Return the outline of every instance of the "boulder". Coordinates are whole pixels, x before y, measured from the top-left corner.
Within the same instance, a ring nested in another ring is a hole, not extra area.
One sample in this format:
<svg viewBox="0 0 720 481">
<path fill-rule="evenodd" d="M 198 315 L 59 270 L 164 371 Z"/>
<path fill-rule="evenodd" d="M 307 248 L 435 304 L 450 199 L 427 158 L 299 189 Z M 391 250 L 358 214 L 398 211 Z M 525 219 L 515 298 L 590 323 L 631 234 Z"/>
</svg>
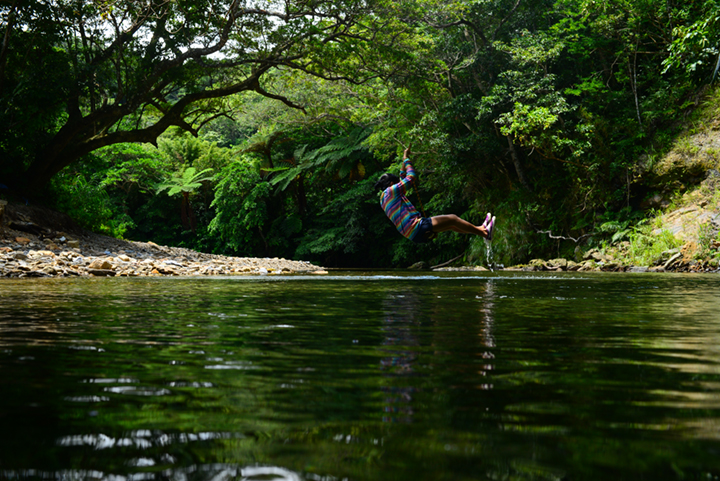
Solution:
<svg viewBox="0 0 720 481">
<path fill-rule="evenodd" d="M 567 269 L 568 265 L 568 261 L 566 259 L 562 258 L 558 258 L 547 261 L 547 264 L 549 268 L 557 270 L 559 268 L 563 270 Z"/>
<path fill-rule="evenodd" d="M 157 266 L 156 265 L 155 271 L 159 273 L 159 274 L 168 275 L 178 275 L 177 271 L 172 267 L 167 265 L 162 264 Z"/>
<path fill-rule="evenodd" d="M 88 268 L 88 274 L 95 276 L 100 276 L 104 277 L 109 276 L 115 276 L 115 271 L 110 269 L 100 269 Z"/>
<path fill-rule="evenodd" d="M 613 260 L 598 250 L 599 249 L 594 248 L 586 252 L 583 256 L 583 260 L 592 260 L 596 262 L 609 262 Z"/>
<path fill-rule="evenodd" d="M 541 259 L 533 259 L 529 262 L 528 266 L 533 268 L 533 270 L 546 270 L 549 268 L 548 267 L 545 260 Z"/>
<path fill-rule="evenodd" d="M 101 270 L 112 270 L 113 268 L 112 264 L 110 263 L 108 259 L 94 259 L 88 267 L 88 269 Z"/>
<path fill-rule="evenodd" d="M 591 271 L 595 270 L 595 265 L 594 261 L 588 260 L 584 261 L 577 270 L 582 272 Z"/>
</svg>

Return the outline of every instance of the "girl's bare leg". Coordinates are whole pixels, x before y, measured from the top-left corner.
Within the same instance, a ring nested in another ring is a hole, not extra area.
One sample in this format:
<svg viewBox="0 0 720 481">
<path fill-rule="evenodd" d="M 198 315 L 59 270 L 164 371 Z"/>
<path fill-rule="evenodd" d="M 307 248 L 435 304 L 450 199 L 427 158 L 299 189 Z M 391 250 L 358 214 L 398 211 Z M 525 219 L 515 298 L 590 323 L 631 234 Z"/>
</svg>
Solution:
<svg viewBox="0 0 720 481">
<path fill-rule="evenodd" d="M 476 226 L 464 220 L 453 214 L 436 216 L 430 218 L 432 223 L 433 231 L 437 233 L 450 230 L 458 233 L 479 235 L 487 238 L 487 230 L 482 226 Z"/>
</svg>

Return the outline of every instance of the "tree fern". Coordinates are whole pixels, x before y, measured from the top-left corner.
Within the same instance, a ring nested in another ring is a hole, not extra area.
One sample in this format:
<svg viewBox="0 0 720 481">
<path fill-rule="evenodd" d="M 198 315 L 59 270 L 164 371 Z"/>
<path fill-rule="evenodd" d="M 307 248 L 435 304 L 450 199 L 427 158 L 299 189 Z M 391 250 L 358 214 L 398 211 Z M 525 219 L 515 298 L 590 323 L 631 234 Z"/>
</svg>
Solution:
<svg viewBox="0 0 720 481">
<path fill-rule="evenodd" d="M 173 196 L 179 193 L 192 193 L 202 185 L 202 182 L 212 180 L 213 176 L 202 177 L 205 173 L 213 171 L 209 168 L 196 173 L 195 167 L 188 167 L 182 166 L 180 170 L 173 174 L 169 182 L 161 183 L 156 186 L 156 193 L 158 194 L 165 190 L 168 190 L 167 195 Z"/>
<path fill-rule="evenodd" d="M 352 130 L 347 136 L 334 138 L 327 144 L 312 152 L 308 156 L 310 162 L 315 166 L 325 165 L 325 171 L 329 173 L 337 173 L 340 179 L 347 177 L 354 169 L 359 170 L 360 165 L 364 176 L 364 166 L 359 162 L 367 155 L 368 150 L 363 143 L 371 133 L 371 129 L 358 127 Z"/>
<path fill-rule="evenodd" d="M 363 145 L 364 140 L 370 135 L 370 129 L 364 128 L 355 128 L 346 136 L 334 138 L 324 146 L 307 153 L 307 145 L 297 149 L 294 153 L 295 164 L 289 163 L 285 166 L 273 168 L 269 171 L 280 172 L 271 179 L 271 184 L 278 187 L 278 191 L 282 192 L 288 188 L 291 183 L 306 171 L 316 171 L 322 168 L 325 172 L 336 174 L 341 180 L 352 173 L 357 173 L 357 178 L 363 178 L 365 174 L 365 168 L 361 161 L 369 155 L 368 149 Z"/>
<path fill-rule="evenodd" d="M 202 186 L 202 182 L 212 180 L 213 176 L 202 177 L 206 173 L 212 171 L 210 168 L 197 172 L 195 168 L 182 166 L 179 171 L 173 174 L 169 182 L 161 183 L 156 186 L 156 193 L 158 194 L 166 190 L 168 196 L 174 196 L 179 193 L 182 193 L 181 214 L 181 219 L 184 227 L 189 228 L 194 232 L 196 228 L 196 222 L 194 212 L 190 206 L 189 199 L 190 194 Z"/>
</svg>

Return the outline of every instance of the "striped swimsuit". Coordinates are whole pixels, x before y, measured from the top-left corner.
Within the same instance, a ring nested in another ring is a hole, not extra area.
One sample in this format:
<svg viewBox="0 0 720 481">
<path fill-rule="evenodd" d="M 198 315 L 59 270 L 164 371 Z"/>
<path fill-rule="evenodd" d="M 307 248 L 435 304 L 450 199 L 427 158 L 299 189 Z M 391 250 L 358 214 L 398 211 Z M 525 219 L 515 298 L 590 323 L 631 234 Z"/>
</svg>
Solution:
<svg viewBox="0 0 720 481">
<path fill-rule="evenodd" d="M 380 200 L 380 204 L 387 216 L 392 222 L 400 233 L 405 237 L 412 241 L 422 219 L 421 215 L 405 195 L 408 188 L 415 178 L 415 172 L 413 166 L 410 164 L 409 159 L 405 159 L 403 164 L 405 168 L 406 175 L 404 179 L 383 191 Z"/>
</svg>

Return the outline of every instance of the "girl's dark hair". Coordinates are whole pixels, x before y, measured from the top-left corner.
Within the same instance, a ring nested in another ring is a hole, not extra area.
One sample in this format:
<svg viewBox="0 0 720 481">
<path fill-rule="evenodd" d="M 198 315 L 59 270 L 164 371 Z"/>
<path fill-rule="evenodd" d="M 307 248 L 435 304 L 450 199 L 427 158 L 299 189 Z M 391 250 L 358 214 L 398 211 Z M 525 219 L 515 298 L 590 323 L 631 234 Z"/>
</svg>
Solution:
<svg viewBox="0 0 720 481">
<path fill-rule="evenodd" d="M 400 182 L 400 177 L 390 173 L 386 173 L 382 175 L 374 185 L 374 189 L 377 191 L 383 191 L 389 187 L 399 182 Z"/>
</svg>

